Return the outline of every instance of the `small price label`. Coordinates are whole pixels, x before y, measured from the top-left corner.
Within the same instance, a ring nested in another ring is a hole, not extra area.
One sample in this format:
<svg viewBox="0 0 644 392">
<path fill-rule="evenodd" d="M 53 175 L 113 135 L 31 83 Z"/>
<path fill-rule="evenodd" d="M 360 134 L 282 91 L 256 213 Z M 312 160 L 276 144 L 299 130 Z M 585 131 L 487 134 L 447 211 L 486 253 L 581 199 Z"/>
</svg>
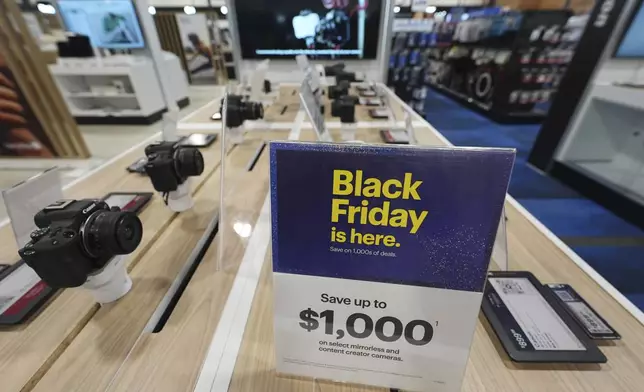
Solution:
<svg viewBox="0 0 644 392">
<path fill-rule="evenodd" d="M 397 342 L 402 336 L 410 344 L 416 346 L 422 346 L 430 343 L 434 335 L 434 328 L 428 321 L 422 320 L 413 320 L 405 324 L 398 318 L 391 316 L 385 316 L 375 320 L 367 314 L 361 313 L 353 313 L 347 317 L 344 323 L 344 329 L 340 328 L 335 331 L 335 335 L 336 339 L 342 339 L 345 335 L 345 330 L 352 338 L 362 339 L 369 338 L 375 331 L 375 335 L 381 342 Z M 300 311 L 300 327 L 309 332 L 316 330 L 320 327 L 320 321 L 324 320 L 324 333 L 327 335 L 334 335 L 335 322 L 335 312 L 332 310 L 326 310 L 318 314 L 318 313 L 310 308 Z"/>
</svg>

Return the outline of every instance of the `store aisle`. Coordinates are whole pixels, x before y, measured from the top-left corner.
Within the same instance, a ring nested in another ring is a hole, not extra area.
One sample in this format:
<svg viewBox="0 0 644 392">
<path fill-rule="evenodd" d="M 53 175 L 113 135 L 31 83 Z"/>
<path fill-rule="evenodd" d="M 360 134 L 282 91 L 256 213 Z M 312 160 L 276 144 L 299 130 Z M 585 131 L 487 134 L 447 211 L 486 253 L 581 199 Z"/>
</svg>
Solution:
<svg viewBox="0 0 644 392">
<path fill-rule="evenodd" d="M 427 120 L 450 141 L 457 146 L 508 147 L 517 149 L 517 158 L 509 189 L 510 194 L 624 295 L 643 311 L 644 308 L 644 231 L 626 222 L 601 206 L 585 198 L 557 180 L 542 174 L 527 164 L 527 157 L 539 131 L 540 125 L 500 125 L 460 105 L 437 92 L 429 91 L 426 102 Z"/>
</svg>

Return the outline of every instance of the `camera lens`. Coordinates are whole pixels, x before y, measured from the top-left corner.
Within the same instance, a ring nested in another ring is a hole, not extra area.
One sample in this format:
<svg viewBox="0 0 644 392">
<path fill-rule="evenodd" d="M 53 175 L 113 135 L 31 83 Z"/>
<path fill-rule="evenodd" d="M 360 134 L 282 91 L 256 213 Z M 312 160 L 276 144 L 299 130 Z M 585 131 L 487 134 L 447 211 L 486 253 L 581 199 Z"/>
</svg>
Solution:
<svg viewBox="0 0 644 392">
<path fill-rule="evenodd" d="M 176 157 L 177 172 L 181 177 L 198 176 L 204 171 L 204 163 L 202 154 L 195 148 L 187 148 L 183 147 L 178 149 Z"/>
<path fill-rule="evenodd" d="M 243 117 L 247 120 L 252 120 L 263 119 L 264 115 L 263 105 L 261 103 L 253 102 L 246 102 L 242 103 L 242 107 Z"/>
<path fill-rule="evenodd" d="M 96 257 L 105 255 L 110 256 L 124 254 L 128 254 L 135 250 L 142 238 L 142 225 L 140 220 L 134 213 L 121 211 L 99 211 L 92 215 L 86 223 L 85 237 L 84 242 L 88 252 Z"/>
</svg>

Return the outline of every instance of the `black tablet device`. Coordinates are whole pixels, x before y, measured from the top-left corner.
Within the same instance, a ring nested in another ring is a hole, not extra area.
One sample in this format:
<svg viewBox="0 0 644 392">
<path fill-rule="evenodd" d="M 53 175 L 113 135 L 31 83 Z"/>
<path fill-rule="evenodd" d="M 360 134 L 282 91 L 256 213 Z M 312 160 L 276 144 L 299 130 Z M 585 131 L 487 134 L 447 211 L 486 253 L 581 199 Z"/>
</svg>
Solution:
<svg viewBox="0 0 644 392">
<path fill-rule="evenodd" d="M 573 318 L 584 331 L 589 338 L 596 340 L 617 340 L 621 339 L 621 335 L 602 317 L 568 284 L 546 284 L 545 287 L 554 293 L 556 298 L 562 306 Z"/>
<path fill-rule="evenodd" d="M 183 138 L 179 140 L 179 145 L 184 146 L 201 148 L 210 146 L 217 138 L 218 134 L 211 134 L 193 133 L 188 136 Z"/>
<path fill-rule="evenodd" d="M 375 107 L 382 106 L 383 104 L 382 100 L 379 98 L 359 98 L 359 104 L 361 105 Z"/>
<path fill-rule="evenodd" d="M 389 130 L 381 130 L 380 132 L 381 138 L 385 144 L 409 144 L 410 140 L 406 130 L 404 129 L 393 129 Z"/>
<path fill-rule="evenodd" d="M 150 200 L 153 194 L 149 192 L 113 192 L 105 196 L 102 200 L 107 203 L 111 207 L 117 206 L 124 211 L 130 211 L 138 214 Z"/>
<path fill-rule="evenodd" d="M 370 89 L 366 89 L 368 90 L 359 90 L 359 96 L 361 97 L 370 98 L 377 97 L 377 93 L 374 91 Z"/>
<path fill-rule="evenodd" d="M 56 290 L 47 285 L 22 259 L 20 261 L 10 266 L 3 269 L 0 273 L 0 325 L 11 325 L 23 323 L 44 305 L 51 296 L 55 294 Z"/>
<path fill-rule="evenodd" d="M 145 166 L 147 162 L 147 157 L 142 157 L 130 165 L 126 168 L 127 171 L 133 173 L 146 174 L 145 167 Z"/>
<path fill-rule="evenodd" d="M 605 363 L 607 359 L 592 340 L 588 338 L 572 318 L 558 303 L 552 292 L 548 290 L 529 272 L 512 271 L 514 272 L 491 272 L 488 277 L 482 305 L 483 311 L 508 355 L 513 361 L 546 363 L 550 362 L 569 363 Z"/>
<path fill-rule="evenodd" d="M 380 109 L 371 109 L 368 111 L 369 115 L 372 119 L 387 119 L 389 118 L 389 114 L 388 110 L 383 108 L 378 108 Z"/>
</svg>

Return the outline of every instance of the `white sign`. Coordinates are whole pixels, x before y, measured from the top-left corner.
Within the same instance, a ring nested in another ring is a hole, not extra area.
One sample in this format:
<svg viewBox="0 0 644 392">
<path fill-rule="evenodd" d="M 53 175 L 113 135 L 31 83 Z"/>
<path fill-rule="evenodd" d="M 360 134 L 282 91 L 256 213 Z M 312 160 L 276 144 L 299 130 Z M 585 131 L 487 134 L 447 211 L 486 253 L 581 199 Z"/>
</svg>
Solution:
<svg viewBox="0 0 644 392">
<path fill-rule="evenodd" d="M 322 101 L 313 92 L 310 83 L 310 78 L 306 77 L 300 88 L 300 100 L 312 124 L 318 138 L 318 140 L 330 142 L 332 140 L 326 126 L 324 116 L 321 111 Z"/>
<path fill-rule="evenodd" d="M 312 377 L 405 389 L 415 391 L 459 391 L 462 375 L 462 365 L 469 355 L 469 341 L 477 319 L 471 315 L 478 313 L 482 296 L 478 293 L 372 282 L 352 281 L 331 278 L 275 273 L 274 277 L 276 330 L 280 341 L 290 343 L 276 346 L 276 357 L 281 360 L 277 371 L 292 374 L 306 374 Z"/>
<path fill-rule="evenodd" d="M 59 200 L 64 199 L 58 170 L 55 167 L 3 191 L 3 197 L 6 209 L 9 216 L 18 247 L 21 248 L 29 241 L 31 232 L 37 228 L 34 222 L 34 215 L 50 204 Z"/>
</svg>

